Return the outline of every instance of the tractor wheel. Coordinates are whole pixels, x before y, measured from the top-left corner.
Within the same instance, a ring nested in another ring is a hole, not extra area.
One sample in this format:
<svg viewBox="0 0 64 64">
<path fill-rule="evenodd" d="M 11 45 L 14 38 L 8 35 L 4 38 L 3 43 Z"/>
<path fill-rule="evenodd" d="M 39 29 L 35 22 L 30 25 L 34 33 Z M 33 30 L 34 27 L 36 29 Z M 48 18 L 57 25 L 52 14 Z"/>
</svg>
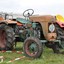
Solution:
<svg viewBox="0 0 64 64">
<path fill-rule="evenodd" d="M 58 36 L 57 39 L 62 40 L 64 40 L 64 29 L 62 28 L 57 24 L 55 24 L 57 36 Z"/>
<path fill-rule="evenodd" d="M 62 28 L 57 24 L 55 24 L 56 27 L 57 39 L 62 41 L 61 42 L 59 45 L 59 48 L 64 48 L 64 29 Z"/>
<path fill-rule="evenodd" d="M 58 44 L 53 42 L 48 42 L 44 44 L 47 45 L 45 46 L 52 49 L 54 53 L 58 53 L 56 54 L 60 53 Z"/>
<path fill-rule="evenodd" d="M 52 45 L 53 52 L 59 54 L 60 52 L 59 46 L 55 43 L 53 44 Z"/>
<path fill-rule="evenodd" d="M 15 39 L 15 34 L 12 28 L 4 24 L 0 24 L 0 50 L 12 50 L 13 48 L 14 43 Z"/>
<path fill-rule="evenodd" d="M 43 51 L 43 47 L 42 44 L 38 38 L 33 37 L 29 37 L 25 40 L 24 45 L 24 53 L 28 56 L 32 58 L 36 58 L 40 57 Z"/>
</svg>

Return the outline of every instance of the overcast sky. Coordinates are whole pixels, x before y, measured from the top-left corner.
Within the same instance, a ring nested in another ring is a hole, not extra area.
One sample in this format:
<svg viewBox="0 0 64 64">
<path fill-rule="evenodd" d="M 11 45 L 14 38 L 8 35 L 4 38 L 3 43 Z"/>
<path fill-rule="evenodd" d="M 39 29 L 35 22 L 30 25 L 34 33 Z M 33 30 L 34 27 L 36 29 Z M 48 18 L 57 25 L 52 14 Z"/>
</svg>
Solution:
<svg viewBox="0 0 64 64">
<path fill-rule="evenodd" d="M 23 13 L 24 10 L 29 9 L 29 8 L 34 9 L 35 14 L 39 14 L 44 15 L 45 14 L 49 14 L 53 15 L 60 14 L 64 16 L 64 1 L 62 0 L 0 0 L 0 12 L 3 11 L 4 12 L 8 12 L 19 13 Z"/>
</svg>

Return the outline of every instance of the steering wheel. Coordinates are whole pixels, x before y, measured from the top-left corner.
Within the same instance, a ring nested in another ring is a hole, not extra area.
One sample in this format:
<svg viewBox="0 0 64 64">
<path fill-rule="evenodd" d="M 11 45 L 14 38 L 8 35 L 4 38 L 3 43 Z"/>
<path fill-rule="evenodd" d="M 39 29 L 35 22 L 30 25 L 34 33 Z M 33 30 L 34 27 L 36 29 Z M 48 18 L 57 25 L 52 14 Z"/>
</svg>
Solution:
<svg viewBox="0 0 64 64">
<path fill-rule="evenodd" d="M 23 14 L 24 17 L 28 17 L 33 15 L 34 11 L 33 9 L 28 9 L 24 11 Z"/>
</svg>

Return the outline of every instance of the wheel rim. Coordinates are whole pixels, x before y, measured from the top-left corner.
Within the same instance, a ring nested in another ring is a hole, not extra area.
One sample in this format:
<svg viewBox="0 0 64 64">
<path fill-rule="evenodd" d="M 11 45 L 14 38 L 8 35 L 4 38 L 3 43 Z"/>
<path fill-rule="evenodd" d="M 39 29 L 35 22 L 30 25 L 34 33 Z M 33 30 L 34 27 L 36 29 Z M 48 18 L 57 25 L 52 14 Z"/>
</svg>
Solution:
<svg viewBox="0 0 64 64">
<path fill-rule="evenodd" d="M 30 40 L 28 41 L 27 41 L 25 49 L 27 54 L 30 56 L 35 56 L 38 52 L 38 46 L 35 41 Z"/>
</svg>

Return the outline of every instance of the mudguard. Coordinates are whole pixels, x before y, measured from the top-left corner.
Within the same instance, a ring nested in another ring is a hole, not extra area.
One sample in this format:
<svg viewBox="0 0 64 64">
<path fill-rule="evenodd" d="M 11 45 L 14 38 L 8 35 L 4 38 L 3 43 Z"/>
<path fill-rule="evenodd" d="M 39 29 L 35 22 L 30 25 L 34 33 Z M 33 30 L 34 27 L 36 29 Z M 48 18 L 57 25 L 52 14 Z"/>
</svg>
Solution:
<svg viewBox="0 0 64 64">
<path fill-rule="evenodd" d="M 25 19 L 21 18 L 16 18 L 17 21 L 21 23 L 27 24 L 31 24 L 31 22 Z"/>
<path fill-rule="evenodd" d="M 59 25 L 60 27 L 64 27 L 64 19 L 61 15 L 57 15 L 56 17 L 57 21 L 56 21 Z"/>
</svg>

